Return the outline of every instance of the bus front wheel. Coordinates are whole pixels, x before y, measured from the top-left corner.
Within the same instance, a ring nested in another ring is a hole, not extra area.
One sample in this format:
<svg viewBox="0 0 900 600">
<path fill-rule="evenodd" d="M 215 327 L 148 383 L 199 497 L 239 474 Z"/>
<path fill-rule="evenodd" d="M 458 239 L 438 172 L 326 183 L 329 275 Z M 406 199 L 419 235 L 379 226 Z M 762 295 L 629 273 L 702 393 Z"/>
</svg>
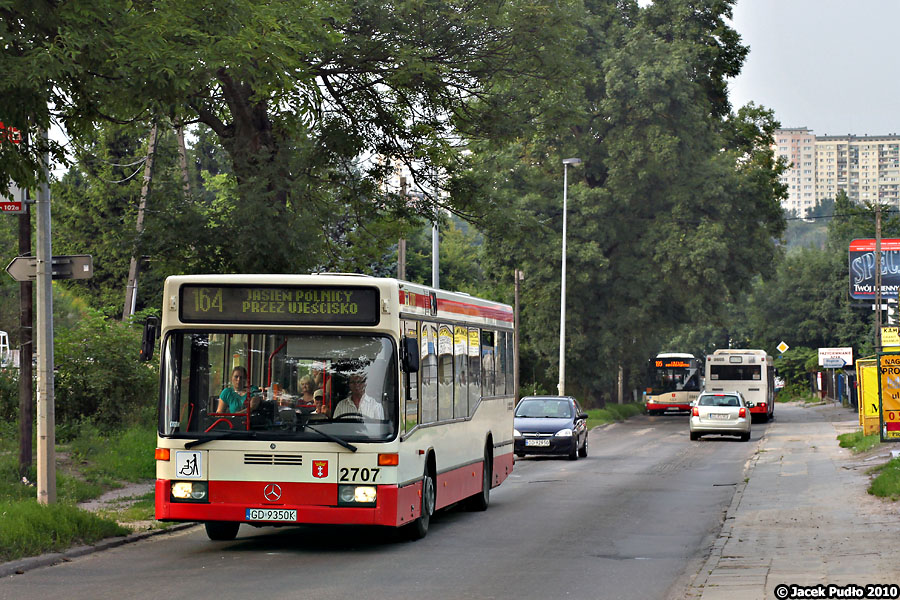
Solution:
<svg viewBox="0 0 900 600">
<path fill-rule="evenodd" d="M 215 541 L 230 541 L 235 539 L 237 535 L 240 526 L 240 522 L 206 522 L 205 525 L 206 532 L 209 539 Z"/>
<path fill-rule="evenodd" d="M 426 466 L 422 482 L 421 505 L 421 515 L 409 526 L 410 539 L 417 540 L 425 537 L 428 531 L 431 517 L 434 513 L 436 500 L 436 488 L 433 474 L 427 464 Z"/>
</svg>

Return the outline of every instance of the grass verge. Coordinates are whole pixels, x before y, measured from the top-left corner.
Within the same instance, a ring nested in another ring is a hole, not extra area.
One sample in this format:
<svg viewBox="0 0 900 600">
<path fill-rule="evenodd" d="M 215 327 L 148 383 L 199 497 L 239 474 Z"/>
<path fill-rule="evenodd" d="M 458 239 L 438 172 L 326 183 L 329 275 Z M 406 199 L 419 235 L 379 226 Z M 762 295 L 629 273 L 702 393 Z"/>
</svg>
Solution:
<svg viewBox="0 0 900 600">
<path fill-rule="evenodd" d="M 878 474 L 873 480 L 867 492 L 878 497 L 891 499 L 893 501 L 900 499 L 900 458 L 893 459 L 882 465 L 872 470 Z"/>
<path fill-rule="evenodd" d="M 0 501 L 0 561 L 8 561 L 49 552 L 61 551 L 76 545 L 90 544 L 109 537 L 127 535 L 131 531 L 114 522 L 68 504 L 39 505 L 35 500 Z"/>
<path fill-rule="evenodd" d="M 135 482 L 154 478 L 155 431 L 153 424 L 136 425 L 113 432 L 105 431 L 90 423 L 81 423 L 76 426 L 58 430 L 61 440 L 56 447 L 56 503 L 47 506 L 38 504 L 36 498 L 36 466 L 32 465 L 23 481 L 18 472 L 18 436 L 15 423 L 0 427 L 0 543 L 0 562 L 62 550 L 75 545 L 94 543 L 106 537 L 125 535 L 132 531 L 130 523 L 153 521 L 153 499 L 143 497 L 136 502 L 124 501 L 119 505 L 95 513 L 78 508 L 78 503 L 98 497 L 107 491 L 121 487 L 126 482 Z"/>
<path fill-rule="evenodd" d="M 850 449 L 854 454 L 868 451 L 880 444 L 880 436 L 877 434 L 864 435 L 861 430 L 854 432 L 837 435 L 840 447 Z"/>
<path fill-rule="evenodd" d="M 604 408 L 587 410 L 588 418 L 586 426 L 590 429 L 596 426 L 624 420 L 636 415 L 643 413 L 645 409 L 644 404 L 640 403 L 631 403 L 627 404 L 607 404 Z"/>
</svg>

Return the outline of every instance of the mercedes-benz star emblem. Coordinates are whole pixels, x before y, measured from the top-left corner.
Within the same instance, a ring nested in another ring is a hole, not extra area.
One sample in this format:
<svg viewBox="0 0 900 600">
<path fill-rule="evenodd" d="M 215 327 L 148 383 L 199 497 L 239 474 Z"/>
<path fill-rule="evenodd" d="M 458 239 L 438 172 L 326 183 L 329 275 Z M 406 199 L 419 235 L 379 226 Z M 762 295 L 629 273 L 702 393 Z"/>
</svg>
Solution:
<svg viewBox="0 0 900 600">
<path fill-rule="evenodd" d="M 267 485 L 264 489 L 264 496 L 267 501 L 274 502 L 280 499 L 282 495 L 282 491 L 281 487 L 277 484 L 272 483 Z"/>
</svg>

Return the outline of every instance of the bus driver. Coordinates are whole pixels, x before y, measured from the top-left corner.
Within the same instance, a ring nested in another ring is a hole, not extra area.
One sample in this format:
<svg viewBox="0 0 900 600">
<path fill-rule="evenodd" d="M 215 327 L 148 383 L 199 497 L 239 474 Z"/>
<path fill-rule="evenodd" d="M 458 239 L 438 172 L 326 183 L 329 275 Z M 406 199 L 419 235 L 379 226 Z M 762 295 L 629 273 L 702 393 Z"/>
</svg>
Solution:
<svg viewBox="0 0 900 600">
<path fill-rule="evenodd" d="M 343 415 L 353 415 L 357 414 L 371 419 L 384 420 L 384 410 L 382 404 L 367 393 L 366 388 L 366 376 L 365 372 L 358 372 L 350 375 L 349 379 L 350 395 L 336 405 L 332 418 L 337 418 Z"/>
</svg>

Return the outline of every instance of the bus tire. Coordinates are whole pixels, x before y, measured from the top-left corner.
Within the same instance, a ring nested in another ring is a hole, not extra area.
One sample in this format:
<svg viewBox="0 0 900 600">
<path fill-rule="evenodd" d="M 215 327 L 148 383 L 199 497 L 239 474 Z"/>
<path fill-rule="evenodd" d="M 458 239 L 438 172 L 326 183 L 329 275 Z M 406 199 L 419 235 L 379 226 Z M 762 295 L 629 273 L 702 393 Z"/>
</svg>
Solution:
<svg viewBox="0 0 900 600">
<path fill-rule="evenodd" d="M 235 539 L 237 535 L 240 526 L 240 522 L 204 522 L 207 535 L 210 540 L 217 541 L 230 541 Z"/>
<path fill-rule="evenodd" d="M 426 464 L 425 471 L 423 476 L 421 502 L 421 511 L 420 515 L 414 522 L 409 525 L 409 538 L 414 541 L 424 538 L 427 534 L 430 524 L 430 520 L 435 510 L 436 492 L 436 486 L 434 476 L 428 464 Z"/>
<path fill-rule="evenodd" d="M 490 492 L 492 485 L 492 480 L 493 476 L 492 471 L 493 462 L 492 457 L 492 449 L 486 445 L 484 453 L 484 460 L 481 492 L 470 497 L 468 504 L 468 508 L 473 511 L 484 511 L 488 508 L 490 499 Z"/>
</svg>

